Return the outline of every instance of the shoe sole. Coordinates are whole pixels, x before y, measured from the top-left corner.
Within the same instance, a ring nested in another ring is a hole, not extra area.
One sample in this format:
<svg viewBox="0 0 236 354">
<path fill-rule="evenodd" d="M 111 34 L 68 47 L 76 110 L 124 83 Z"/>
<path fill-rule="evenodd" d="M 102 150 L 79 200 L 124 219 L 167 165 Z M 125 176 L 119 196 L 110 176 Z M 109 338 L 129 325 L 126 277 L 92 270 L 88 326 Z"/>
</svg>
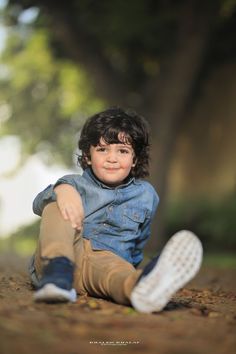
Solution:
<svg viewBox="0 0 236 354">
<path fill-rule="evenodd" d="M 67 290 L 57 287 L 55 284 L 49 283 L 45 285 L 41 288 L 42 289 L 37 290 L 34 295 L 34 301 L 39 302 L 45 302 L 49 303 L 60 302 L 75 302 L 77 297 L 75 289 Z"/>
<path fill-rule="evenodd" d="M 172 296 L 195 276 L 199 270 L 202 262 L 203 249 L 200 241 L 195 234 L 189 231 L 184 230 L 173 235 L 164 248 L 156 264 L 149 274 L 143 277 L 134 288 L 131 294 L 131 302 L 133 306 L 137 311 L 145 313 L 158 312 L 162 310 L 170 300 Z"/>
</svg>

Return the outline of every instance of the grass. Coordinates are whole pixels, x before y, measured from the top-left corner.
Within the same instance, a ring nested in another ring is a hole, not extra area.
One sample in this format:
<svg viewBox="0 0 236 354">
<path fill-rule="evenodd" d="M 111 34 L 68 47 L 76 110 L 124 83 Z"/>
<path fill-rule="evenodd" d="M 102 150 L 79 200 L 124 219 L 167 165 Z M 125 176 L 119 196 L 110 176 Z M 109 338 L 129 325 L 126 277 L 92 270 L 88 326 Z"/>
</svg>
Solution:
<svg viewBox="0 0 236 354">
<path fill-rule="evenodd" d="M 36 240 L 31 238 L 18 238 L 20 239 L 15 238 L 14 240 L 10 239 L 0 239 L 0 253 L 6 253 L 12 252 L 17 254 L 21 256 L 28 256 L 32 255 L 35 250 L 36 244 Z M 232 269 L 236 269 L 236 253 L 231 252 L 211 252 L 207 251 L 209 252 L 205 252 L 203 260 L 203 266 L 207 266 L 212 267 L 228 269 L 228 268 Z M 144 259 L 140 266 L 142 267 L 146 265 L 150 260 L 153 257 L 147 253 L 144 254 Z"/>
<path fill-rule="evenodd" d="M 17 239 L 13 240 L 9 239 L 0 239 L 0 253 L 11 253 L 9 252 L 15 253 L 21 256 L 26 256 L 26 257 L 31 255 L 34 253 L 36 246 L 36 241 L 33 239 L 29 239 L 24 238 L 26 239 Z"/>
<path fill-rule="evenodd" d="M 236 253 L 230 252 L 211 252 L 209 251 L 204 253 L 203 260 L 203 266 L 224 269 L 236 269 Z M 142 268 L 147 264 L 154 255 L 151 255 L 147 253 L 144 254 L 144 259 L 140 266 Z"/>
<path fill-rule="evenodd" d="M 206 253 L 203 260 L 203 265 L 206 266 L 221 268 L 226 269 L 236 269 L 236 253 Z"/>
</svg>

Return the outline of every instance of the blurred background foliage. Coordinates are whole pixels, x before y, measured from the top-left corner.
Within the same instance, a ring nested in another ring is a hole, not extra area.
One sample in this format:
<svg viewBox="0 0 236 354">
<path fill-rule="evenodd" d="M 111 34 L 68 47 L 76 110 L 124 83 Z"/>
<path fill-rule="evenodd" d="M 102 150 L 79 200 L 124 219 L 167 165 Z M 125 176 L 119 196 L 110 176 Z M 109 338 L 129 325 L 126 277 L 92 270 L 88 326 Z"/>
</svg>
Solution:
<svg viewBox="0 0 236 354">
<path fill-rule="evenodd" d="M 7 41 L 0 59 L 0 136 L 19 135 L 23 145 L 22 164 L 30 154 L 41 153 L 48 163 L 63 163 L 69 167 L 73 165 L 72 156 L 76 146 L 76 140 L 80 129 L 87 116 L 108 106 L 119 105 L 135 109 L 149 120 L 152 138 L 151 181 L 157 189 L 161 200 L 159 210 L 152 230 L 159 237 L 153 237 L 148 245 L 149 249 L 157 248 L 158 243 L 163 244 L 170 234 L 182 228 L 189 228 L 198 234 L 208 251 L 236 251 L 235 196 L 236 192 L 235 139 L 236 40 L 236 0 L 209 0 L 202 2 L 195 0 L 166 1 L 160 0 L 112 0 L 69 0 L 63 3 L 52 0 L 9 0 L 1 12 L 1 20 L 8 29 Z M 21 239 L 33 240 L 38 231 L 38 223 L 23 227 L 11 237 L 12 248 Z"/>
<path fill-rule="evenodd" d="M 82 125 L 83 115 L 89 115 L 96 110 L 102 109 L 103 105 L 102 101 L 93 96 L 85 72 L 68 60 L 58 60 L 52 56 L 49 46 L 47 33 L 43 30 L 36 30 L 29 33 L 19 33 L 15 31 L 9 37 L 1 61 L 0 100 L 2 108 L 5 104 L 5 121 L 1 128 L 0 135 L 19 135 L 23 143 L 22 159 L 26 159 L 29 155 L 40 152 L 51 158 L 50 162 L 64 163 L 69 166 L 72 162 L 72 152 L 75 147 L 75 141 L 73 137 Z"/>
</svg>

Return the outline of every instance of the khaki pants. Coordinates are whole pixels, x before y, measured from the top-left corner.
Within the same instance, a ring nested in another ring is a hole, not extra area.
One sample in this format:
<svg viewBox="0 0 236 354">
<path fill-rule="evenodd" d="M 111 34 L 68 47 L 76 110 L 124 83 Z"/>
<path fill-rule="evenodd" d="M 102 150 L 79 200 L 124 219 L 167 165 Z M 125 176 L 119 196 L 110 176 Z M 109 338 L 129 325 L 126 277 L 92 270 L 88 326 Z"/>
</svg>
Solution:
<svg viewBox="0 0 236 354">
<path fill-rule="evenodd" d="M 129 298 L 133 288 L 137 280 L 141 273 L 141 270 L 136 270 L 133 265 L 123 259 L 110 251 L 102 250 L 92 250 L 91 245 L 89 240 L 83 238 L 80 233 L 76 232 L 71 226 L 70 222 L 63 219 L 55 202 L 47 205 L 44 209 L 41 222 L 39 240 L 34 260 L 36 274 L 40 277 L 44 263 L 44 259 L 48 259 L 60 256 L 65 256 L 75 263 L 74 282 L 74 286 L 78 294 L 82 295 L 87 294 L 91 296 L 111 299 L 118 303 L 126 305 L 130 304 Z"/>
</svg>

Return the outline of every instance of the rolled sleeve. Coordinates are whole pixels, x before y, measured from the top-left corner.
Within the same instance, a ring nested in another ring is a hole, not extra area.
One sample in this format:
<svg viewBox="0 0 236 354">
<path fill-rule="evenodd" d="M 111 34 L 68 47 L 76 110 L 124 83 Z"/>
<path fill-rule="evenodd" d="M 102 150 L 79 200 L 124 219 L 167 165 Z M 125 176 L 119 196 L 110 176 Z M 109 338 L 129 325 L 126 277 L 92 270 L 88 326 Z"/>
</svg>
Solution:
<svg viewBox="0 0 236 354">
<path fill-rule="evenodd" d="M 79 185 L 79 181 L 81 181 L 81 177 L 73 174 L 74 175 L 66 175 L 58 179 L 55 184 L 51 184 L 37 195 L 33 202 L 33 212 L 37 215 L 41 216 L 44 208 L 46 205 L 57 200 L 57 198 L 56 194 L 54 190 L 55 187 L 62 184 L 68 184 L 72 186 L 82 195 L 83 191 L 80 187 Z"/>
<path fill-rule="evenodd" d="M 37 195 L 33 202 L 33 212 L 37 215 L 41 216 L 44 208 L 47 204 L 51 202 L 55 202 L 57 199 L 54 189 L 54 185 L 50 184 L 50 185 Z"/>
</svg>

